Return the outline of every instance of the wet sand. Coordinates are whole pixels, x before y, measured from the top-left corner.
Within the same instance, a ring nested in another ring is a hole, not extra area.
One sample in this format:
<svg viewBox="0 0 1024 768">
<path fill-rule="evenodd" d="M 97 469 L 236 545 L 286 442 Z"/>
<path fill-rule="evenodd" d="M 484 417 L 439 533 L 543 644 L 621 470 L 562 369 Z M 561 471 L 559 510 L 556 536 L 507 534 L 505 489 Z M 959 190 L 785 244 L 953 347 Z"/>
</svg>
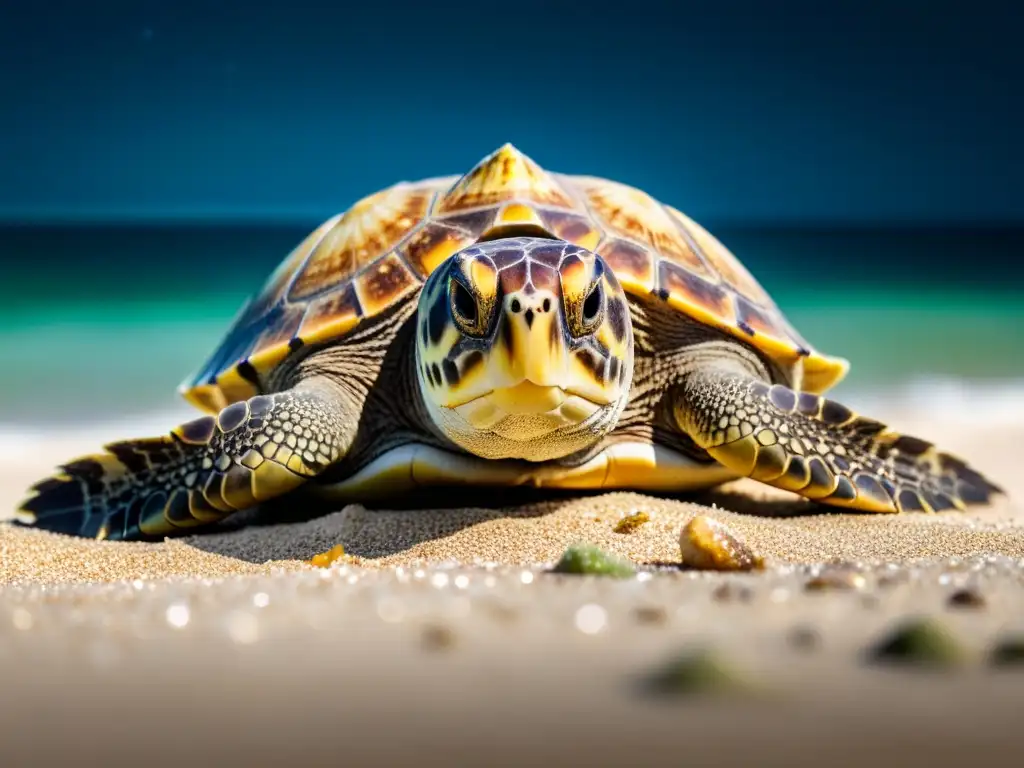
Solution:
<svg viewBox="0 0 1024 768">
<path fill-rule="evenodd" d="M 248 527 L 157 544 L 96 543 L 0 525 L 0 732 L 0 765 L 53 764 L 59 757 L 118 766 L 143 755 L 149 764 L 394 764 L 400 762 L 505 765 L 531 763 L 606 765 L 751 761 L 756 765 L 951 765 L 982 757 L 1018 761 L 1024 754 L 1019 718 L 1024 704 L 1024 665 L 999 665 L 994 649 L 1024 632 L 1024 483 L 1018 466 L 1024 425 L 919 422 L 909 415 L 895 425 L 942 442 L 1004 485 L 1010 497 L 972 514 L 882 516 L 833 514 L 744 480 L 687 502 L 628 492 L 564 498 L 536 504 L 392 511 L 354 506 L 314 520 Z M 706 514 L 727 524 L 769 561 L 763 574 L 709 574 L 679 570 L 678 531 L 696 514 Z M 869 652 L 907 619 L 934 616 L 960 650 L 959 662 L 930 670 L 874 661 Z M 639 683 L 679 653 L 711 648 L 739 685 L 657 697 Z M 637 562 L 641 575 L 623 580 L 560 576 L 546 572 L 568 544 L 590 542 Z M 46 471 L 50 458 L 29 454 L 0 481 L 4 494 Z M 349 555 L 330 569 L 315 569 L 303 561 L 341 542 Z M 635 510 L 652 518 L 632 534 L 614 533 L 615 522 Z"/>
</svg>

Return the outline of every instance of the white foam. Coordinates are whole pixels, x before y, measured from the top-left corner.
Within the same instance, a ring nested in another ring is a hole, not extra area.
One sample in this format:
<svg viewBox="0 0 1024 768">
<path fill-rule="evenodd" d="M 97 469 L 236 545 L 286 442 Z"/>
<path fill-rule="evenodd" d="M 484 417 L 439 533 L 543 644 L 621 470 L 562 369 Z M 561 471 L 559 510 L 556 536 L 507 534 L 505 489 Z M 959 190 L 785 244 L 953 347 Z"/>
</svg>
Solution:
<svg viewBox="0 0 1024 768">
<path fill-rule="evenodd" d="M 1024 379 L 983 381 L 941 376 L 919 376 L 900 385 L 852 390 L 836 397 L 859 412 L 878 418 L 898 414 L 901 418 L 931 420 L 957 425 L 1024 425 Z"/>
<path fill-rule="evenodd" d="M 156 411 L 140 416 L 78 422 L 71 424 L 43 424 L 36 426 L 21 424 L 0 424 L 0 461 L 7 462 L 31 459 L 38 456 L 41 452 L 53 453 L 57 446 L 80 446 L 82 451 L 89 452 L 97 450 L 105 443 L 123 439 L 166 435 L 175 426 L 199 415 L 197 411 L 184 407 Z M 55 461 L 68 457 L 54 456 Z"/>
</svg>

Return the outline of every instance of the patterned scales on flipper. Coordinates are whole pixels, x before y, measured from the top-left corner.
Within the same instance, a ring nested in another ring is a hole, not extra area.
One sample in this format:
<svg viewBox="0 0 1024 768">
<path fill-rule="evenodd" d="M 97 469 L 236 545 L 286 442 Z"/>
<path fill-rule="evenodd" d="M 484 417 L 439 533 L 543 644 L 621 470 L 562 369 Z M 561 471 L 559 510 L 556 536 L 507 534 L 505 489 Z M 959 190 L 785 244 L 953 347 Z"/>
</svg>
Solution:
<svg viewBox="0 0 1024 768">
<path fill-rule="evenodd" d="M 104 539 L 157 538 L 216 521 L 296 488 L 337 459 L 343 448 L 339 437 L 346 433 L 336 402 L 309 392 L 290 390 L 231 404 L 216 417 L 207 415 L 182 425 L 162 437 L 124 440 L 104 446 L 104 452 L 68 462 L 53 476 L 34 485 L 18 513 L 42 529 L 69 534 Z"/>
<path fill-rule="evenodd" d="M 684 397 L 676 404 L 679 423 L 713 458 L 744 476 L 826 503 L 868 512 L 933 512 L 965 509 L 967 505 L 989 502 L 992 495 L 1004 492 L 963 461 L 918 438 L 897 433 L 876 420 L 859 416 L 842 404 L 809 392 L 797 393 L 785 387 L 710 368 L 690 375 Z"/>
<path fill-rule="evenodd" d="M 803 388 L 820 393 L 842 378 L 848 367 L 845 360 L 817 353 L 794 331 L 759 284 L 722 244 L 685 215 L 636 189 L 604 179 L 547 172 L 508 143 L 463 175 L 400 183 L 371 195 L 318 227 L 276 269 L 258 294 L 243 308 L 217 351 L 179 390 L 192 402 L 210 413 L 258 393 L 260 380 L 298 347 L 338 340 L 360 323 L 415 295 L 425 280 L 448 256 L 478 241 L 518 235 L 547 236 L 571 242 L 602 254 L 628 292 L 641 295 L 657 294 L 677 310 L 741 338 L 787 366 L 803 361 Z"/>
</svg>

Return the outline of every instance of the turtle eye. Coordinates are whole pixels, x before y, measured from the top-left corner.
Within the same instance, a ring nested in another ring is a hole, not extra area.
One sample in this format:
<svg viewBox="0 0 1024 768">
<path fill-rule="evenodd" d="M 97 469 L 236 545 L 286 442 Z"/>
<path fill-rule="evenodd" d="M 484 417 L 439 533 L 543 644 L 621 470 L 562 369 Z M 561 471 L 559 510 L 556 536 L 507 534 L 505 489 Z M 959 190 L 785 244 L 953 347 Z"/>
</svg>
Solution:
<svg viewBox="0 0 1024 768">
<path fill-rule="evenodd" d="M 596 330 L 604 315 L 605 297 L 605 274 L 603 262 L 597 257 L 585 261 L 579 254 L 570 254 L 560 267 L 562 292 L 566 326 L 571 335 L 578 338 L 591 334 Z"/>
<path fill-rule="evenodd" d="M 478 336 L 482 334 L 484 330 L 481 326 L 479 308 L 475 297 L 459 280 L 452 278 L 450 282 L 449 292 L 450 296 L 450 304 L 453 317 L 462 332 L 468 335 Z"/>
<path fill-rule="evenodd" d="M 573 336 L 580 337 L 594 332 L 602 317 L 603 301 L 603 291 L 599 280 L 591 288 L 585 299 L 580 303 L 573 302 L 573 305 L 567 306 L 567 316 L 569 328 Z"/>
<path fill-rule="evenodd" d="M 592 327 L 597 324 L 599 318 L 602 305 L 602 292 L 600 282 L 598 282 L 593 287 L 583 304 L 582 311 L 582 320 L 585 327 L 592 330 Z"/>
</svg>

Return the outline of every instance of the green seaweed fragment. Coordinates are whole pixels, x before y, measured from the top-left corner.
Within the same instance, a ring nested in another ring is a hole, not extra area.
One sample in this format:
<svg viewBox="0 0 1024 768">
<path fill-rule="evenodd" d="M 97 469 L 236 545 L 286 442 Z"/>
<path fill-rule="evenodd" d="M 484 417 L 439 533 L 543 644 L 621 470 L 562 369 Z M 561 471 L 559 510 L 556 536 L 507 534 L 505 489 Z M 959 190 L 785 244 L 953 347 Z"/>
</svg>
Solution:
<svg viewBox="0 0 1024 768">
<path fill-rule="evenodd" d="M 1024 669 L 1024 634 L 1017 636 L 1012 636 L 1005 638 L 996 644 L 990 655 L 990 662 L 992 666 L 1001 667 L 1014 667 Z"/>
<path fill-rule="evenodd" d="M 596 546 L 587 544 L 576 544 L 567 549 L 553 569 L 553 573 L 608 576 L 616 578 L 627 578 L 636 574 L 635 566 L 630 562 L 605 552 Z"/>
<path fill-rule="evenodd" d="M 725 664 L 718 654 L 707 649 L 699 649 L 678 654 L 644 678 L 644 687 L 651 694 L 666 696 L 736 693 L 742 691 L 751 692 L 755 689 L 748 681 L 744 681 L 729 665 Z"/>
<path fill-rule="evenodd" d="M 943 626 L 934 619 L 910 620 L 898 627 L 869 650 L 869 656 L 874 662 L 889 663 L 935 669 L 945 669 L 962 665 L 968 659 L 964 649 L 954 636 Z"/>
</svg>

